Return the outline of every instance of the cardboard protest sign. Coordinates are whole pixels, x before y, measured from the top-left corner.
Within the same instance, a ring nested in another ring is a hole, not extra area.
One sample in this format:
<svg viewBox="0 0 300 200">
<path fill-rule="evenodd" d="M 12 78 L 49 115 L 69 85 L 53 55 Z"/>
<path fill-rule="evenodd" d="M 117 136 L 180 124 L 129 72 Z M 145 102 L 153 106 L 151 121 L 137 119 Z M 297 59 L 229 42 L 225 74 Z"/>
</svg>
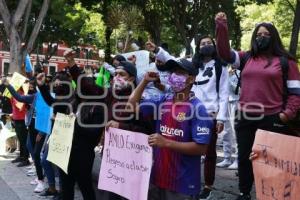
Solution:
<svg viewBox="0 0 300 200">
<path fill-rule="evenodd" d="M 149 64 L 150 60 L 149 55 L 150 55 L 149 51 L 143 50 L 139 51 L 136 51 L 123 54 L 122 55 L 126 58 L 128 58 L 132 56 L 133 55 L 135 55 L 136 59 L 136 63 L 137 75 L 137 85 L 143 79 L 144 75 L 148 70 L 149 72 Z"/>
<path fill-rule="evenodd" d="M 253 167 L 255 178 L 255 184 L 256 188 L 257 200 L 272 200 L 276 199 L 281 200 L 300 200 L 300 156 L 300 138 L 279 134 L 261 130 L 258 130 L 256 134 L 255 142 L 252 149 L 259 152 L 259 157 L 253 161 Z"/>
<path fill-rule="evenodd" d="M 25 104 L 17 101 L 17 103 L 15 104 L 18 109 L 21 110 L 22 110 L 22 109 L 24 105 Z"/>
<path fill-rule="evenodd" d="M 49 139 L 49 150 L 47 160 L 53 163 L 59 167 L 67 174 L 68 172 L 68 167 L 69 161 L 72 145 L 73 136 L 74 128 L 75 116 L 73 115 L 66 115 L 59 113 L 56 114 L 54 125 L 53 128 L 51 135 Z"/>
<path fill-rule="evenodd" d="M 36 113 L 35 124 L 35 129 L 43 133 L 45 133 L 49 135 L 51 132 L 52 121 L 51 120 L 53 113 L 53 108 L 48 106 L 44 100 L 40 92 L 37 92 L 36 96 L 35 109 Z"/>
<path fill-rule="evenodd" d="M 26 80 L 26 77 L 25 77 L 20 74 L 16 72 L 15 71 L 12 77 L 9 82 L 10 82 L 10 83 L 17 92 L 22 85 L 23 85 Z M 5 96 L 9 98 L 11 98 L 12 97 L 8 89 L 5 89 L 4 94 L 3 92 L 3 96 Z"/>
<path fill-rule="evenodd" d="M 105 132 L 105 140 L 104 151 L 100 171 L 98 187 L 100 189 L 110 191 L 118 194 L 130 200 L 146 200 L 148 192 L 151 168 L 152 164 L 152 148 L 148 144 L 148 136 L 144 134 L 112 128 Z M 134 186 L 134 191 L 132 187 L 132 186 Z"/>
<path fill-rule="evenodd" d="M 136 64 L 135 62 L 138 71 L 140 68 L 141 70 L 149 67 L 149 65 L 150 57 L 149 59 L 150 52 L 145 50 L 139 50 L 141 51 L 136 51 L 123 54 L 122 55 L 126 58 L 128 58 L 132 56 L 133 55 L 135 55 L 136 59 Z"/>
</svg>

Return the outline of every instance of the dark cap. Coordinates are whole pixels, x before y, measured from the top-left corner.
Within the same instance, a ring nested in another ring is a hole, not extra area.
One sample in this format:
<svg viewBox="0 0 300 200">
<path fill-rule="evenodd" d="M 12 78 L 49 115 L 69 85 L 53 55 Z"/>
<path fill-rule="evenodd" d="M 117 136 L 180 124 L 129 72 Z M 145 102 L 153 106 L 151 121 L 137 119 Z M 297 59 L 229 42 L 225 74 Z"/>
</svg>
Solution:
<svg viewBox="0 0 300 200">
<path fill-rule="evenodd" d="M 116 60 L 120 62 L 122 61 L 126 61 L 126 58 L 123 56 L 119 54 L 120 55 L 116 55 L 113 59 L 114 60 Z"/>
<path fill-rule="evenodd" d="M 130 62 L 125 61 L 121 61 L 119 65 L 119 66 L 116 67 L 116 69 L 122 69 L 124 70 L 132 76 L 136 77 L 137 75 L 137 70 L 135 66 L 135 65 Z"/>
<path fill-rule="evenodd" d="M 180 59 L 178 60 L 168 60 L 165 65 L 166 65 L 166 67 L 170 69 L 174 69 L 179 68 L 184 70 L 190 75 L 197 76 L 199 72 L 198 68 L 195 68 L 192 62 L 191 62 L 186 59 Z"/>
</svg>

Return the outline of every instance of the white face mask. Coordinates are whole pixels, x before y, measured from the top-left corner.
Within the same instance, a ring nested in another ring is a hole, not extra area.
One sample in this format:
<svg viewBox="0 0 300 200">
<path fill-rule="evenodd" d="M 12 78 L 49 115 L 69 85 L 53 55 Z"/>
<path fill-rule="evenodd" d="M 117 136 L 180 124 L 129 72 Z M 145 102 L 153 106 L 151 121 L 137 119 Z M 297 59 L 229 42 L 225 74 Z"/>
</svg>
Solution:
<svg viewBox="0 0 300 200">
<path fill-rule="evenodd" d="M 113 89 L 117 90 L 121 90 L 125 89 L 129 87 L 129 85 L 128 81 L 124 80 L 124 78 L 120 77 L 114 77 L 113 80 Z"/>
</svg>

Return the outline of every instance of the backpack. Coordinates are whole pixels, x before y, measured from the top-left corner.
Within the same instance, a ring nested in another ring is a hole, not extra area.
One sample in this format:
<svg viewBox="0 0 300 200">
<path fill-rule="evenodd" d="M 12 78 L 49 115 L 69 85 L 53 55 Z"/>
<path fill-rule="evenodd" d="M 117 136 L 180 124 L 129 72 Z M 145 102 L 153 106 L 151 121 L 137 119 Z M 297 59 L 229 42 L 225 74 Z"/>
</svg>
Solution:
<svg viewBox="0 0 300 200">
<path fill-rule="evenodd" d="M 283 88 L 283 110 L 287 104 L 288 94 L 289 96 L 287 83 L 288 77 L 288 73 L 289 67 L 288 58 L 284 56 L 281 56 L 280 59 L 280 63 L 282 72 Z M 296 135 L 300 136 L 300 109 L 299 109 L 295 118 L 294 119 L 289 121 L 287 125 L 288 125 L 292 132 L 293 131 Z M 241 85 L 241 74 L 248 60 L 250 59 L 251 55 L 249 51 L 241 58 L 240 65 L 240 69 L 239 67 L 240 72 L 240 76 L 239 77 L 236 89 L 235 94 L 238 94 L 239 89 Z"/>
<path fill-rule="evenodd" d="M 215 65 L 216 81 L 216 89 L 217 93 L 219 93 L 220 87 L 220 79 L 222 74 L 223 66 L 226 65 L 226 64 L 217 59 L 216 60 Z"/>
</svg>

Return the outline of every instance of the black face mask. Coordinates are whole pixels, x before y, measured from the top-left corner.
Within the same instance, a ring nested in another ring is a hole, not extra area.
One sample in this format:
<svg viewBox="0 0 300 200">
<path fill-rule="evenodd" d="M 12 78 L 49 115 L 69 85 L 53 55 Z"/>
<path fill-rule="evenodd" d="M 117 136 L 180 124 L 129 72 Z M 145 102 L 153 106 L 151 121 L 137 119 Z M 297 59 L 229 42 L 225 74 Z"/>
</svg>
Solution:
<svg viewBox="0 0 300 200">
<path fill-rule="evenodd" d="M 214 46 L 212 45 L 207 45 L 202 47 L 201 47 L 199 51 L 200 55 L 203 57 L 212 57 L 216 51 Z"/>
<path fill-rule="evenodd" d="M 270 46 L 271 42 L 271 37 L 260 36 L 256 38 L 256 40 L 257 46 L 259 50 L 263 51 L 267 50 Z"/>
<path fill-rule="evenodd" d="M 36 90 L 28 90 L 28 94 L 31 94 L 29 95 L 34 94 L 36 93 Z"/>
<path fill-rule="evenodd" d="M 53 87 L 53 91 L 56 95 L 60 96 L 64 96 L 69 95 L 69 91 L 70 93 L 68 86 L 55 86 Z"/>
</svg>

